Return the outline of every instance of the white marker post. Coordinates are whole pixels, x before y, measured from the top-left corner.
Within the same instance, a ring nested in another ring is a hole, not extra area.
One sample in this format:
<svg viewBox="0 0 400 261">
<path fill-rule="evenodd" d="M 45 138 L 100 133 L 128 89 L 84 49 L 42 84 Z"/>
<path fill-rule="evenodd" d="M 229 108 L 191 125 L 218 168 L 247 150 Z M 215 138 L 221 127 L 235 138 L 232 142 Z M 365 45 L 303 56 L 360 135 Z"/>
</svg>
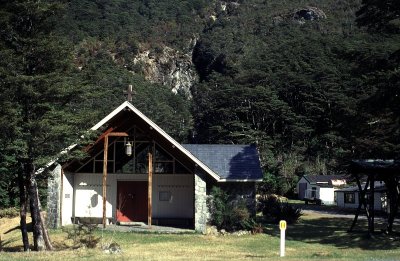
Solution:
<svg viewBox="0 0 400 261">
<path fill-rule="evenodd" d="M 285 255 L 285 237 L 286 225 L 287 225 L 285 220 L 281 220 L 279 224 L 280 230 L 280 257 L 284 257 Z"/>
</svg>

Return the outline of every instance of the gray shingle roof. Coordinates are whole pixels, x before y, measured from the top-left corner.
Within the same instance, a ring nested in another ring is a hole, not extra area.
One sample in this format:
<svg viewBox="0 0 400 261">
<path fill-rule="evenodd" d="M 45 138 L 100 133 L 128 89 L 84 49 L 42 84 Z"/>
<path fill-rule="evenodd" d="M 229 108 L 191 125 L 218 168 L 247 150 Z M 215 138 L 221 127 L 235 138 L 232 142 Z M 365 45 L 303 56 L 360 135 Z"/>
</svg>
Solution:
<svg viewBox="0 0 400 261">
<path fill-rule="evenodd" d="M 352 186 L 354 187 L 348 187 L 337 190 L 335 191 L 338 192 L 358 192 L 359 190 L 357 186 Z M 385 185 L 381 185 L 379 186 L 375 186 L 374 189 L 375 192 L 382 192 L 387 191 L 387 189 Z M 365 184 L 362 184 L 362 188 L 364 189 Z M 368 191 L 370 191 L 369 187 L 367 190 Z"/>
<path fill-rule="evenodd" d="M 263 175 L 260 164 L 259 155 L 256 146 L 252 145 L 220 145 L 212 144 L 214 145 L 204 144 L 182 144 L 186 149 L 221 177 L 222 179 L 233 180 L 262 179 Z"/>
</svg>

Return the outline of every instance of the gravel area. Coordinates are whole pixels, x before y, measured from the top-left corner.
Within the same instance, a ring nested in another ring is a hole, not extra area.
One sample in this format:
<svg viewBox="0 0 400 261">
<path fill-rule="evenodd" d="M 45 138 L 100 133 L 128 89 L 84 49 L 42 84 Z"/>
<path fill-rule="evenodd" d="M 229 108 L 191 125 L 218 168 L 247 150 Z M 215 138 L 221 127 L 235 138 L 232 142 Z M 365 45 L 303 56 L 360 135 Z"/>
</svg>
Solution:
<svg viewBox="0 0 400 261">
<path fill-rule="evenodd" d="M 339 208 L 336 206 L 331 206 L 319 205 L 321 206 L 311 204 L 305 205 L 307 204 L 293 204 L 299 207 L 300 207 L 305 214 L 310 213 L 316 213 L 326 215 L 333 217 L 344 218 L 354 219 L 356 211 L 356 209 L 349 209 Z M 387 214 L 381 211 L 377 212 L 375 212 L 375 220 L 380 220 L 384 222 L 387 220 Z M 361 210 L 361 212 L 358 218 L 359 219 L 367 219 L 366 214 L 364 210 Z M 396 224 L 400 224 L 399 217 L 397 217 L 394 222 Z"/>
<path fill-rule="evenodd" d="M 106 226 L 106 230 L 111 231 L 125 232 L 144 233 L 166 234 L 192 234 L 196 231 L 189 229 L 176 228 L 174 227 L 160 226 L 152 225 L 150 229 L 148 225 L 147 225 L 143 223 L 142 224 L 128 225 L 114 225 L 114 224 Z"/>
</svg>

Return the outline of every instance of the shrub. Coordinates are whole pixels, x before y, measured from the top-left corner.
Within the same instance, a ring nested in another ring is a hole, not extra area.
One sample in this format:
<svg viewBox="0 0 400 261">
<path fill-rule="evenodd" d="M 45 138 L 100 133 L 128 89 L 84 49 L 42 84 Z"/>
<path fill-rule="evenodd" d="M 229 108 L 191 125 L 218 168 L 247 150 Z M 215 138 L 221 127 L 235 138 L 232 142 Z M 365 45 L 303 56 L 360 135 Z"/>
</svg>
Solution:
<svg viewBox="0 0 400 261">
<path fill-rule="evenodd" d="M 246 222 L 249 220 L 250 216 L 248 209 L 243 201 L 233 201 L 226 192 L 221 189 L 217 187 L 213 187 L 211 191 L 211 196 L 208 200 L 208 205 L 210 213 L 210 218 L 211 224 L 216 226 L 219 229 L 224 229 L 228 231 L 233 231 L 245 228 L 246 226 Z"/>
<path fill-rule="evenodd" d="M 211 191 L 211 196 L 208 200 L 208 206 L 210 214 L 211 222 L 214 225 L 219 229 L 223 226 L 228 206 L 227 205 L 228 200 L 228 196 L 226 192 L 225 192 L 221 189 L 217 187 L 213 187 Z"/>
<path fill-rule="evenodd" d="M 64 232 L 68 233 L 67 234 L 67 238 L 69 239 L 73 239 L 74 244 L 74 248 L 84 247 L 91 248 L 95 248 L 100 241 L 101 238 L 94 235 L 94 232 L 97 226 L 97 225 L 93 224 L 89 224 L 83 223 L 78 225 L 79 226 L 74 225 L 73 229 L 64 229 Z"/>
<path fill-rule="evenodd" d="M 13 218 L 19 216 L 19 210 L 17 208 L 11 207 L 13 208 L 9 208 L 1 209 L 0 212 L 0 218 Z"/>
<path fill-rule="evenodd" d="M 284 203 L 280 203 L 278 207 L 274 210 L 274 213 L 272 213 L 272 217 L 274 218 L 276 223 L 277 223 L 281 220 L 285 220 L 288 224 L 293 224 L 297 222 L 302 215 L 302 213 L 301 209 L 293 206 L 286 202 Z"/>
<path fill-rule="evenodd" d="M 256 234 L 263 233 L 265 229 L 265 228 L 261 223 L 257 223 L 255 220 L 255 219 L 250 218 L 250 219 L 244 222 L 243 223 L 245 229 L 252 232 L 252 234 Z"/>
<path fill-rule="evenodd" d="M 259 207 L 266 218 L 272 219 L 273 222 L 277 223 L 281 220 L 286 220 L 287 223 L 290 224 L 296 223 L 302 215 L 302 210 L 294 206 L 290 205 L 287 201 L 276 195 L 269 195 L 259 200 Z"/>
<path fill-rule="evenodd" d="M 249 220 L 250 216 L 249 212 L 244 202 L 242 201 L 241 201 L 236 204 L 232 202 L 228 202 L 228 208 L 225 217 L 225 229 L 233 231 L 238 230 L 245 228 L 244 223 L 248 220 Z"/>
</svg>

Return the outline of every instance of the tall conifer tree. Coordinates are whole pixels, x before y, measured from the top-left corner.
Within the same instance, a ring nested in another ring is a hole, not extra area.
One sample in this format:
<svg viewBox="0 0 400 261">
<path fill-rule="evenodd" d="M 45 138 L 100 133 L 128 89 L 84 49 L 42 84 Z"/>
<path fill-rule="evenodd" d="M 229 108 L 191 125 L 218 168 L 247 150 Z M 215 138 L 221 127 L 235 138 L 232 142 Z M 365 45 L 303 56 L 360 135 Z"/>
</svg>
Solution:
<svg viewBox="0 0 400 261">
<path fill-rule="evenodd" d="M 55 38 L 52 33 L 54 20 L 61 8 L 54 1 L 24 0 L 12 0 L 10 1 L 0 1 L 0 54 L 2 58 L 0 62 L 0 97 L 1 123 L 0 138 L 4 146 L 2 152 L 9 168 L 13 168 L 14 173 L 20 171 L 19 181 L 21 208 L 21 227 L 24 249 L 28 250 L 29 245 L 26 229 L 25 213 L 27 208 L 26 204 L 28 195 L 33 227 L 34 250 L 38 251 L 52 248 L 44 221 L 41 215 L 37 178 L 44 173 L 39 170 L 44 168 L 53 155 L 71 142 L 72 137 L 79 136 L 77 127 L 80 120 L 77 116 L 79 98 L 83 97 L 84 88 L 74 81 L 71 51 L 59 38 Z"/>
</svg>

